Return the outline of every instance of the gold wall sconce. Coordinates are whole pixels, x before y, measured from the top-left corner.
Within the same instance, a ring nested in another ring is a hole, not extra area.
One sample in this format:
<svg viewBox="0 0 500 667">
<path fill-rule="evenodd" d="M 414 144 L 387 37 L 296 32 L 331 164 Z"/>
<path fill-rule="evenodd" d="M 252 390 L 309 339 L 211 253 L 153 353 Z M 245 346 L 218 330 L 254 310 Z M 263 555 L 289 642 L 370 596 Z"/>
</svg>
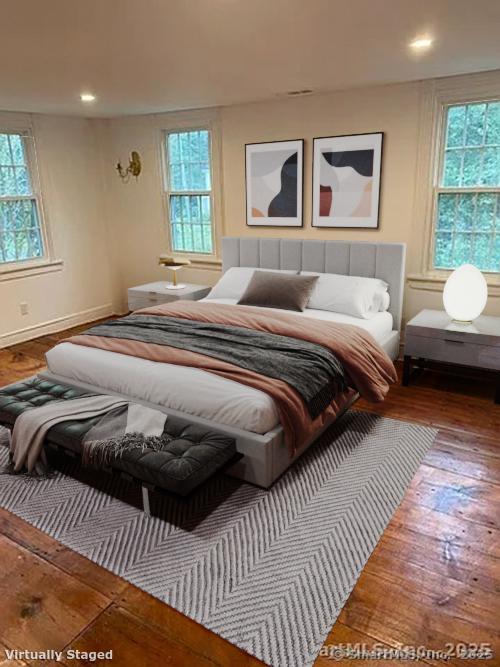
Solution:
<svg viewBox="0 0 500 667">
<path fill-rule="evenodd" d="M 128 166 L 125 169 L 119 161 L 117 164 L 116 169 L 120 177 L 125 183 L 129 181 L 131 175 L 137 179 L 141 172 L 142 166 L 140 156 L 137 151 L 132 151 L 130 157 Z"/>
</svg>

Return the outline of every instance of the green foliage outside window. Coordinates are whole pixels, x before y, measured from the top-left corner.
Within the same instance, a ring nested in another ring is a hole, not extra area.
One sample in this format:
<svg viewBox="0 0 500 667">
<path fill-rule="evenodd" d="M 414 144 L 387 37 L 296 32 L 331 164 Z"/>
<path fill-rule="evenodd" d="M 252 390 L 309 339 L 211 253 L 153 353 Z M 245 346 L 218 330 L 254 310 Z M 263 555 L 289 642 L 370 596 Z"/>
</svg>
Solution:
<svg viewBox="0 0 500 667">
<path fill-rule="evenodd" d="M 182 132 L 168 133 L 166 140 L 166 153 L 169 220 L 171 232 L 172 250 L 179 252 L 189 252 L 209 254 L 213 253 L 212 200 L 211 191 L 212 186 L 210 144 L 210 135 L 208 130 L 191 130 Z"/>
<path fill-rule="evenodd" d="M 451 106 L 447 110 L 445 118 L 445 135 L 442 172 L 438 189 L 434 261 L 435 268 L 452 269 L 464 263 L 472 263 L 483 271 L 500 272 L 500 100 Z"/>
<path fill-rule="evenodd" d="M 18 134 L 0 134 L 0 264 L 20 261 L 42 257 L 44 253 L 43 243 L 36 199 L 33 193 L 32 183 L 26 153 L 25 138 Z"/>
</svg>

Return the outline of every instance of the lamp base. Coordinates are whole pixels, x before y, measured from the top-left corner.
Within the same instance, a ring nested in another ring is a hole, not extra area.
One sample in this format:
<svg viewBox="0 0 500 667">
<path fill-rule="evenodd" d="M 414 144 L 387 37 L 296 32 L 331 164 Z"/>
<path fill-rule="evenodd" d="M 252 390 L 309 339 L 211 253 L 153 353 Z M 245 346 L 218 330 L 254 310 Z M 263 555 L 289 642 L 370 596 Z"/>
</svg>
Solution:
<svg viewBox="0 0 500 667">
<path fill-rule="evenodd" d="M 167 283 L 165 287 L 169 290 L 175 290 L 184 289 L 186 286 L 186 284 L 179 283 L 177 284 L 171 283 Z"/>
<path fill-rule="evenodd" d="M 452 319 L 451 322 L 456 325 L 459 326 L 464 326 L 464 327 L 472 324 L 473 322 L 473 320 L 462 320 Z"/>
</svg>

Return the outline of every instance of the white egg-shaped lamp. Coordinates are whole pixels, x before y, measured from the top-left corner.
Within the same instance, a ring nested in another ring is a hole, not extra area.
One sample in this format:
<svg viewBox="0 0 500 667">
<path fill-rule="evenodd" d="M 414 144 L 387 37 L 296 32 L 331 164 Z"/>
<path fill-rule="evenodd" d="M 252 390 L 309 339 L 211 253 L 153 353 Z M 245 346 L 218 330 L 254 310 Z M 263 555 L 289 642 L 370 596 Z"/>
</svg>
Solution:
<svg viewBox="0 0 500 667">
<path fill-rule="evenodd" d="M 464 264 L 455 270 L 449 277 L 445 285 L 443 295 L 443 301 L 444 307 L 448 315 L 454 320 L 460 322 L 471 322 L 481 315 L 486 305 L 488 294 L 486 281 L 480 270 L 471 264 Z"/>
</svg>

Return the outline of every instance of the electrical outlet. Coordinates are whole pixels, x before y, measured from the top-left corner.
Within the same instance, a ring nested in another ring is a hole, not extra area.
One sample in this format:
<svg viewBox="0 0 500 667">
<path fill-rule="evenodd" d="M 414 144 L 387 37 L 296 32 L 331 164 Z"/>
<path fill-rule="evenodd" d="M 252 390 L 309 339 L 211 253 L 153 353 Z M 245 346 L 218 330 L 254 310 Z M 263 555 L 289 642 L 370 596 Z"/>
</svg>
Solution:
<svg viewBox="0 0 500 667">
<path fill-rule="evenodd" d="M 20 311 L 21 315 L 27 315 L 29 312 L 29 307 L 27 302 L 22 302 L 18 305 L 20 306 Z"/>
</svg>

